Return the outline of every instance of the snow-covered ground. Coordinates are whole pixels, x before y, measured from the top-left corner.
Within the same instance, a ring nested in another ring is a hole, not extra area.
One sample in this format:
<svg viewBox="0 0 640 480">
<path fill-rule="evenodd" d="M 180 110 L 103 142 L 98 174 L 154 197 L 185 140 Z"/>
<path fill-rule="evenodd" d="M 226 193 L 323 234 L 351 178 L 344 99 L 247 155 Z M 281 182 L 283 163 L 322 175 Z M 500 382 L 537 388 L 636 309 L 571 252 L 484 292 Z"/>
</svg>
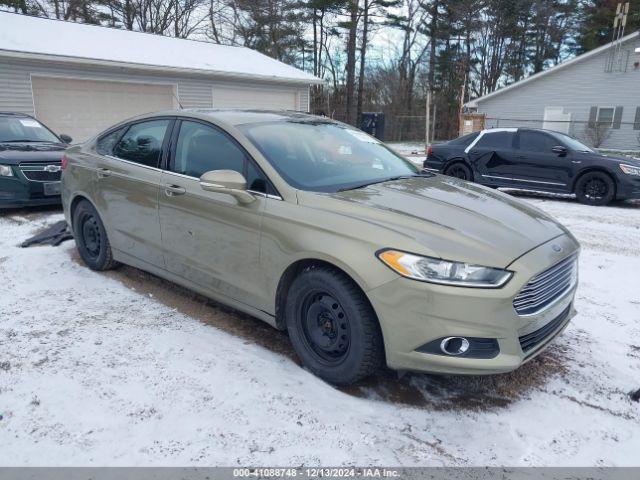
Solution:
<svg viewBox="0 0 640 480">
<path fill-rule="evenodd" d="M 639 465 L 640 444 L 640 403 L 632 402 L 628 393 L 640 387 L 640 204 L 628 203 L 602 208 L 585 207 L 569 200 L 522 197 L 558 218 L 574 232 L 583 245 L 577 317 L 546 353 L 511 374 L 488 377 L 441 377 L 412 374 L 399 379 L 386 371 L 356 387 L 341 390 L 327 385 L 299 366 L 284 334 L 248 317 L 222 307 L 143 272 L 127 267 L 106 274 L 92 272 L 80 263 L 72 241 L 57 247 L 18 248 L 17 244 L 46 225 L 62 218 L 57 210 L 0 213 L 0 465 L 369 465 Z"/>
</svg>

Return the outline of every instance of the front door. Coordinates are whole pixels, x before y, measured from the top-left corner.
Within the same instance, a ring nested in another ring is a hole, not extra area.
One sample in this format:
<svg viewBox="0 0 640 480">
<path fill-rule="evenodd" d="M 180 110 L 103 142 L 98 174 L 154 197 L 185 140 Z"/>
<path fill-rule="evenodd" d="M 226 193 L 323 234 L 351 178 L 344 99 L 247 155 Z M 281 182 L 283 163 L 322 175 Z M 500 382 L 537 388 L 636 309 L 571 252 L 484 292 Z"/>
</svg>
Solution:
<svg viewBox="0 0 640 480">
<path fill-rule="evenodd" d="M 268 308 L 259 261 L 261 225 L 266 196 L 257 194 L 253 203 L 241 204 L 230 195 L 206 191 L 200 187 L 199 178 L 203 173 L 213 170 L 236 170 L 249 179 L 253 174 L 247 170 L 254 165 L 252 161 L 240 146 L 226 133 L 208 124 L 195 121 L 182 120 L 174 137 L 171 159 L 168 171 L 163 173 L 159 207 L 166 266 L 169 271 L 199 285 L 209 291 L 221 294 L 259 309 Z"/>
<path fill-rule="evenodd" d="M 109 145 L 107 150 L 103 151 L 97 162 L 97 178 L 96 201 L 108 230 L 110 243 L 113 248 L 152 265 L 163 266 L 164 262 L 158 212 L 158 197 L 162 171 L 158 168 L 165 143 L 165 139 L 172 123 L 173 119 L 158 119 L 131 124 L 125 132 L 117 131 L 110 135 L 115 138 L 104 137 L 99 141 L 98 150 L 101 150 L 100 142 L 109 143 L 110 139 L 118 142 L 113 146 Z"/>
<path fill-rule="evenodd" d="M 569 181 L 572 170 L 572 164 L 568 150 L 563 154 L 554 152 L 552 148 L 563 145 L 557 138 L 543 131 L 520 129 L 516 140 L 518 167 L 514 177 L 518 179 L 522 186 L 528 188 L 540 188 L 564 191 L 569 189 Z"/>
<path fill-rule="evenodd" d="M 515 129 L 511 130 L 503 130 L 489 131 L 485 132 L 467 148 L 467 155 L 475 173 L 474 180 L 480 183 L 491 185 L 502 185 L 508 183 L 514 164 L 514 157 L 515 153 L 513 144 L 515 135 Z"/>
</svg>

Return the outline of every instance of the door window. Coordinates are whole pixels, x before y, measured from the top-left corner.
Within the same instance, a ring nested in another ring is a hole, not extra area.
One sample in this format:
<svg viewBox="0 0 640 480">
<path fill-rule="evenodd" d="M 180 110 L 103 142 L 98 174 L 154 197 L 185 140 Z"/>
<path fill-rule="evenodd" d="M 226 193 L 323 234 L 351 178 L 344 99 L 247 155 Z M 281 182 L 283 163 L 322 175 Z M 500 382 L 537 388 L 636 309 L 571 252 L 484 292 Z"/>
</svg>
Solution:
<svg viewBox="0 0 640 480">
<path fill-rule="evenodd" d="M 162 120 L 155 120 L 133 124 L 116 146 L 113 151 L 113 155 L 120 158 L 144 165 L 157 168 L 159 164 L 164 137 L 170 122 L 167 118 Z"/>
<path fill-rule="evenodd" d="M 198 178 L 207 171 L 216 170 L 233 170 L 243 174 L 246 160 L 246 155 L 233 141 L 220 131 L 197 122 L 182 121 L 176 149 L 173 170 L 178 173 Z"/>
<path fill-rule="evenodd" d="M 482 148 L 497 149 L 511 149 L 514 135 L 514 132 L 500 131 L 501 132 L 486 133 L 482 136 L 476 145 L 476 147 Z"/>
<path fill-rule="evenodd" d="M 96 149 L 99 154 L 104 155 L 110 155 L 113 153 L 113 149 L 117 141 L 118 141 L 126 127 L 123 127 L 105 135 L 98 139 Z"/>
<path fill-rule="evenodd" d="M 550 153 L 553 147 L 558 145 L 561 143 L 549 135 L 542 132 L 532 131 L 528 131 L 520 131 L 519 138 L 519 147 L 521 151 Z"/>
</svg>

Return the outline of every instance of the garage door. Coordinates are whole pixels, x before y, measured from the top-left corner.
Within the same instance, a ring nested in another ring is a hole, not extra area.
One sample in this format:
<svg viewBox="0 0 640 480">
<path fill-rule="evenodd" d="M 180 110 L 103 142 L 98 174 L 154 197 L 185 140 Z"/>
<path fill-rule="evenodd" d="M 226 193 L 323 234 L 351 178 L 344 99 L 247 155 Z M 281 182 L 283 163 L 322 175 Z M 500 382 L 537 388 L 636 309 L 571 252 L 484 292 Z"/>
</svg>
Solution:
<svg viewBox="0 0 640 480">
<path fill-rule="evenodd" d="M 214 108 L 234 108 L 284 110 L 297 110 L 296 105 L 296 91 L 279 89 L 240 87 L 214 87 L 213 92 L 213 104 Z"/>
<path fill-rule="evenodd" d="M 55 132 L 68 134 L 77 142 L 84 141 L 112 125 L 127 118 L 144 113 L 173 108 L 173 85 L 154 85 L 134 83 L 80 80 L 56 78 L 32 77 L 34 103 L 36 116 Z"/>
</svg>

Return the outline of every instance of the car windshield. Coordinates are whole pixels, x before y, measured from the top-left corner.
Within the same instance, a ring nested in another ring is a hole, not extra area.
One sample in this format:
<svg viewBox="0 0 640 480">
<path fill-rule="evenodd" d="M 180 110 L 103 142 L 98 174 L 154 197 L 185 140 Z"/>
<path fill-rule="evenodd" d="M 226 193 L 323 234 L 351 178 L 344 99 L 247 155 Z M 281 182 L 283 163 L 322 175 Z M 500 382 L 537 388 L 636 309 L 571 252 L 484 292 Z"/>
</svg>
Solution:
<svg viewBox="0 0 640 480">
<path fill-rule="evenodd" d="M 249 124 L 239 127 L 243 132 L 290 185 L 301 190 L 333 192 L 351 189 L 395 179 L 420 175 L 419 169 L 376 139 L 360 131 L 342 125 L 324 121 L 292 121 Z"/>
<path fill-rule="evenodd" d="M 0 142 L 50 142 L 59 143 L 60 141 L 54 134 L 35 119 L 28 117 L 6 117 L 0 116 Z"/>
<path fill-rule="evenodd" d="M 593 152 L 593 150 L 576 139 L 564 134 L 554 132 L 553 135 L 559 140 L 567 147 L 572 150 L 582 152 Z"/>
</svg>

